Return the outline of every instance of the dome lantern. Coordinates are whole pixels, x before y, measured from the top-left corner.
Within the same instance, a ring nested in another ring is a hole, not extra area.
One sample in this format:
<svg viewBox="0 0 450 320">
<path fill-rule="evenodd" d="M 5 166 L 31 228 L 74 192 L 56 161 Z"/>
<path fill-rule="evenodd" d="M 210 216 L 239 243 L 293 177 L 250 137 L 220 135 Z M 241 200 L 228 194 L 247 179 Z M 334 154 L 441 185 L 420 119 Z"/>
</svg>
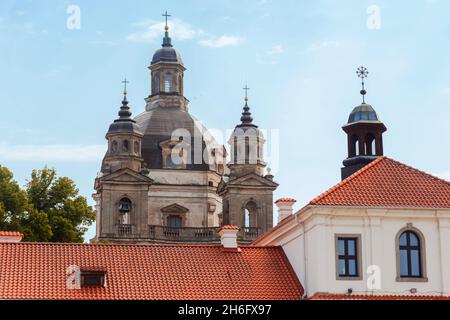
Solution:
<svg viewBox="0 0 450 320">
<path fill-rule="evenodd" d="M 184 73 L 185 69 L 180 53 L 172 46 L 172 41 L 169 35 L 169 26 L 167 20 L 170 15 L 166 12 L 162 15 L 166 18 L 166 23 L 164 29 L 164 35 L 162 47 L 154 53 L 149 69 L 151 70 L 151 94 L 146 100 L 147 104 L 146 109 L 148 111 L 152 110 L 158 107 L 178 107 L 187 112 L 187 107 L 188 101 L 184 97 L 184 88 L 183 84 L 184 80 Z"/>
</svg>

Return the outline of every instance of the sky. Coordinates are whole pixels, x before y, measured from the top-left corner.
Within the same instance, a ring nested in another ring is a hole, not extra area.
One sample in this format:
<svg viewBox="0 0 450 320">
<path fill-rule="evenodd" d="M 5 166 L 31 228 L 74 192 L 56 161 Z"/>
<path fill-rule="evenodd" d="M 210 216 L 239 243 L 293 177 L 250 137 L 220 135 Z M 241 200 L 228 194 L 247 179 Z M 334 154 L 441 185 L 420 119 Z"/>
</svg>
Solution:
<svg viewBox="0 0 450 320">
<path fill-rule="evenodd" d="M 346 134 L 341 130 L 353 108 L 361 103 L 360 83 L 355 70 L 363 64 L 369 70 L 366 101 L 372 105 L 388 129 L 384 136 L 384 155 L 450 181 L 450 1 L 438 0 L 394 1 L 370 0 L 317 1 L 295 0 L 139 0 L 117 1 L 95 0 L 58 1 L 48 0 L 1 0 L 0 5 L 0 131 L 0 164 L 11 169 L 20 185 L 24 186 L 32 170 L 46 166 L 55 168 L 60 176 L 70 176 L 91 205 L 94 181 L 106 148 L 105 135 L 121 104 L 122 79 L 127 76 L 130 106 L 135 116 L 144 111 L 144 99 L 150 92 L 149 65 L 153 54 L 162 44 L 164 18 L 160 15 L 167 10 L 172 16 L 169 21 L 172 43 L 181 54 L 186 68 L 184 84 L 186 97 L 190 100 L 190 112 L 220 136 L 217 140 L 226 142 L 226 133 L 238 123 L 242 111 L 245 82 L 250 87 L 249 102 L 255 123 L 268 135 L 268 160 L 279 186 L 273 198 L 290 197 L 297 199 L 296 210 L 340 180 L 340 169 L 347 154 Z M 93 238 L 95 232 L 92 226 L 85 239 Z"/>
</svg>

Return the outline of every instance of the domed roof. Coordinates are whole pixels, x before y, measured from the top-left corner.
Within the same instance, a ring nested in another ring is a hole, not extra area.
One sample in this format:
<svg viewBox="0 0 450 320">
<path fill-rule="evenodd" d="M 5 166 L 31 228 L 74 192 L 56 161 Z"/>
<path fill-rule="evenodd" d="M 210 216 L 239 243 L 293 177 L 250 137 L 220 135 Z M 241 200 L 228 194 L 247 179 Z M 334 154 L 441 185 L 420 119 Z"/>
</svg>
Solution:
<svg viewBox="0 0 450 320">
<path fill-rule="evenodd" d="M 163 41 L 162 48 L 158 49 L 154 54 L 151 63 L 151 65 L 162 62 L 163 63 L 172 63 L 183 64 L 183 62 L 181 58 L 181 56 L 177 50 L 173 48 L 168 32 L 168 27 L 166 27 L 165 38 L 164 36 Z"/>
<path fill-rule="evenodd" d="M 117 119 L 111 124 L 107 133 L 107 136 L 111 134 L 124 133 L 134 133 L 140 135 L 142 134 L 140 128 L 137 124 L 136 121 L 131 118 L 132 114 L 128 105 L 128 101 L 126 97 L 126 93 L 125 91 L 123 100 L 122 105 L 119 112 L 118 111 L 119 118 Z"/>
<path fill-rule="evenodd" d="M 140 128 L 135 122 L 126 122 L 118 120 L 114 120 L 116 121 L 110 125 L 108 132 L 108 134 L 119 133 L 135 133 L 139 134 L 141 133 Z"/>
<path fill-rule="evenodd" d="M 205 147 L 209 148 L 219 146 L 207 129 L 194 117 L 189 113 L 178 107 L 159 107 L 149 111 L 143 112 L 135 118 L 136 121 L 144 135 L 142 139 L 142 156 L 149 169 L 158 169 L 163 168 L 162 150 L 160 144 L 171 139 L 178 138 L 173 136 L 175 134 L 182 136 L 189 133 L 190 137 L 190 141 L 182 140 L 189 144 L 191 151 L 190 160 L 191 164 L 187 164 L 186 169 L 192 170 L 205 171 L 210 170 L 209 162 L 213 156 L 210 152 L 205 152 L 207 159 L 203 158 Z"/>
<path fill-rule="evenodd" d="M 350 115 L 348 119 L 348 124 L 353 123 L 360 121 L 371 122 L 380 122 L 379 118 L 377 114 L 371 105 L 364 103 L 362 103 L 362 104 L 354 108 Z"/>
<path fill-rule="evenodd" d="M 177 51 L 172 47 L 165 47 L 158 49 L 154 54 L 151 63 L 152 65 L 160 62 L 165 63 L 172 63 L 183 64 L 183 62 L 180 53 Z"/>
<path fill-rule="evenodd" d="M 257 125 L 253 123 L 253 118 L 248 105 L 248 99 L 246 96 L 245 101 L 245 106 L 244 104 L 242 115 L 240 119 L 241 123 L 237 125 L 236 126 L 230 138 L 231 139 L 236 136 L 241 136 L 241 135 L 258 137 L 264 139 L 263 133 L 262 132 L 258 127 Z"/>
</svg>

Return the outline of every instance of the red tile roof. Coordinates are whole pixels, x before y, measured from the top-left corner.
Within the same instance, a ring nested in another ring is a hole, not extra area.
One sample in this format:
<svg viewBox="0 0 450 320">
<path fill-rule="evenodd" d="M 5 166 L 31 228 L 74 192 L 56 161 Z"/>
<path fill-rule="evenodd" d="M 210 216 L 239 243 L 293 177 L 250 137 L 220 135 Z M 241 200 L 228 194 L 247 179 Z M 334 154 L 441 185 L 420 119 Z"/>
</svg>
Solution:
<svg viewBox="0 0 450 320">
<path fill-rule="evenodd" d="M 221 227 L 220 230 L 240 230 L 240 227 L 238 226 L 224 225 L 226 226 Z"/>
<path fill-rule="evenodd" d="M 281 198 L 279 199 L 276 201 L 275 200 L 275 204 L 283 202 L 292 203 L 294 203 L 298 201 L 292 198 Z"/>
<path fill-rule="evenodd" d="M 440 179 L 394 160 L 386 157 L 380 157 L 354 174 L 317 197 L 310 202 L 311 205 L 352 206 L 383 207 L 426 208 L 437 208 L 450 209 L 450 182 Z"/>
<path fill-rule="evenodd" d="M 450 300 L 450 296 L 442 296 L 420 295 L 359 295 L 351 294 L 353 295 L 343 294 L 317 294 L 313 296 L 306 299 L 309 300 Z"/>
<path fill-rule="evenodd" d="M 184 299 L 191 300 L 214 299 L 240 300 L 247 299 L 300 299 L 303 294 L 303 290 L 281 247 L 260 247 L 242 246 L 240 253 L 225 252 L 221 245 L 127 245 L 91 244 L 13 243 L 0 243 L 0 299 L 157 299 Z M 106 287 L 83 287 L 79 289 L 70 289 L 66 287 L 68 267 L 74 265 L 83 270 L 106 270 Z"/>
<path fill-rule="evenodd" d="M 19 237 L 23 237 L 23 234 L 19 232 L 9 231 L 0 231 L 0 237 L 2 236 L 11 237 L 9 236 Z"/>
<path fill-rule="evenodd" d="M 369 164 L 346 179 L 326 191 L 311 201 L 304 207 L 294 214 L 281 221 L 277 226 L 254 241 L 254 244 L 258 244 L 302 213 L 311 205 L 342 206 L 383 207 L 416 208 L 450 209 L 450 182 L 441 179 L 396 161 L 387 157 L 380 157 Z"/>
</svg>

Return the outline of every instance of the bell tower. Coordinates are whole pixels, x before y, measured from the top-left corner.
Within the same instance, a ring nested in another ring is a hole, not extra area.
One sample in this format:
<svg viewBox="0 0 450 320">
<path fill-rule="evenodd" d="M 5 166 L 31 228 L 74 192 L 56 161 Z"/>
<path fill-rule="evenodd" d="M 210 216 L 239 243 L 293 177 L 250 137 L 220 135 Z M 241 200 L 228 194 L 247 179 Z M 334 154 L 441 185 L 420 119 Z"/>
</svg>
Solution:
<svg viewBox="0 0 450 320">
<path fill-rule="evenodd" d="M 273 181 L 273 177 L 270 173 L 265 174 L 266 163 L 263 158 L 265 140 L 261 130 L 253 123 L 253 119 L 248 104 L 248 92 L 249 88 L 245 86 L 245 103 L 241 119 L 241 123 L 236 126 L 229 140 L 231 157 L 228 167 L 230 171 L 229 176 L 224 179 L 219 186 L 218 191 L 223 199 L 223 225 L 233 225 L 241 227 L 241 232 L 238 238 L 242 241 L 252 241 L 258 236 L 270 230 L 273 226 L 273 191 L 278 187 L 277 183 Z"/>
<path fill-rule="evenodd" d="M 145 236 L 148 231 L 148 190 L 153 181 L 148 176 L 148 171 L 145 167 L 142 156 L 142 132 L 135 120 L 131 118 L 131 113 L 128 104 L 126 86 L 128 82 L 125 78 L 123 82 L 125 86 L 122 104 L 118 113 L 119 117 L 110 126 L 106 136 L 108 143 L 108 149 L 102 163 L 102 168 L 95 181 L 95 186 L 96 193 L 92 196 L 96 202 L 96 240 L 115 241 L 129 241 Z"/>
<path fill-rule="evenodd" d="M 357 75 L 362 79 L 362 89 L 360 92 L 363 99 L 362 104 L 354 108 L 350 115 L 347 123 L 342 128 L 347 135 L 348 156 L 343 162 L 344 167 L 341 170 L 341 176 L 343 180 L 359 170 L 377 158 L 383 155 L 383 133 L 387 130 L 385 126 L 380 120 L 377 114 L 371 105 L 365 102 L 365 97 L 366 93 L 364 79 L 368 76 L 368 72 L 366 68 L 362 66 L 357 69 Z"/>
</svg>

